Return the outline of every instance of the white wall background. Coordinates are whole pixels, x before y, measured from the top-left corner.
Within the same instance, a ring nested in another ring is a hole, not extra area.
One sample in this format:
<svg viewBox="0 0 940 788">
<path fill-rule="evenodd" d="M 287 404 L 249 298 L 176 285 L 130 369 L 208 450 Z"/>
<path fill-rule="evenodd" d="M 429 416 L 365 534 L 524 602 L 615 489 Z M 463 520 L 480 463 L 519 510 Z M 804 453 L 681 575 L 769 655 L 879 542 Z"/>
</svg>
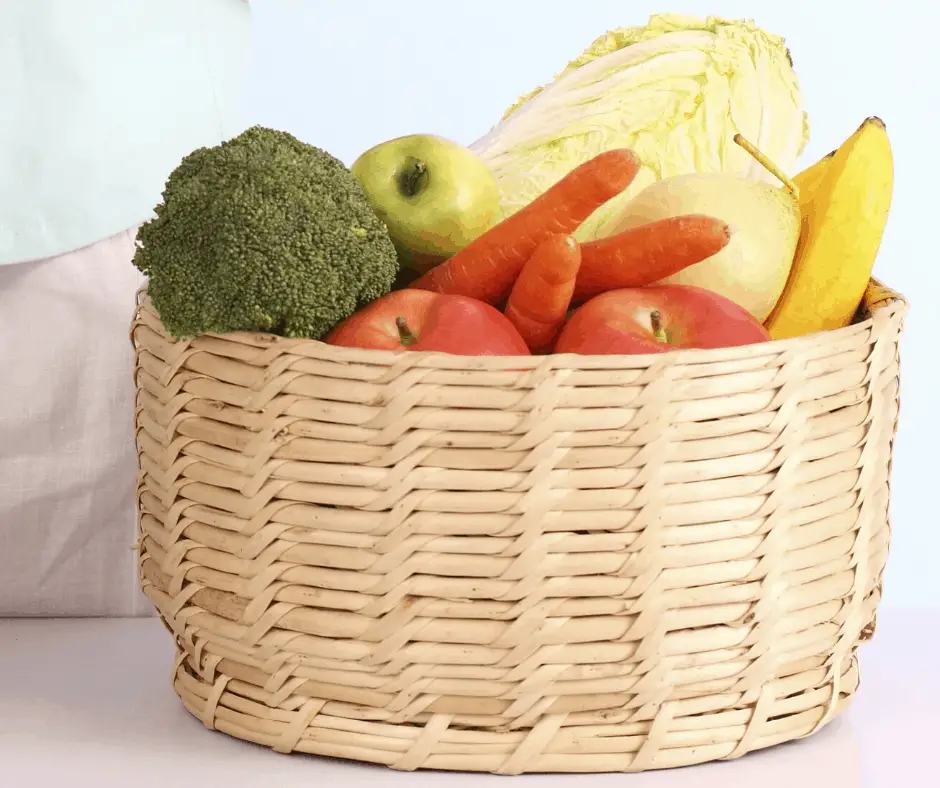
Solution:
<svg viewBox="0 0 940 788">
<path fill-rule="evenodd" d="M 887 124 L 896 156 L 896 189 L 891 218 L 875 274 L 913 301 L 902 349 L 902 413 L 893 472 L 892 499 L 893 542 L 885 584 L 884 607 L 940 607 L 940 520 L 933 499 L 940 482 L 936 452 L 940 446 L 940 396 L 934 401 L 930 389 L 940 387 L 936 341 L 940 334 L 940 217 L 935 193 L 940 182 L 937 135 L 940 120 L 935 81 L 940 74 L 940 4 L 935 0 L 707 0 L 566 0 L 355 0 L 254 0 L 254 55 L 245 103 L 246 121 L 282 128 L 350 163 L 361 151 L 392 136 L 429 131 L 468 144 L 487 131 L 518 96 L 548 81 L 595 38 L 609 28 L 644 24 L 652 13 L 669 12 L 749 18 L 787 40 L 801 82 L 812 135 L 802 163 L 809 164 L 840 144 L 867 115 L 879 115 Z"/>
</svg>

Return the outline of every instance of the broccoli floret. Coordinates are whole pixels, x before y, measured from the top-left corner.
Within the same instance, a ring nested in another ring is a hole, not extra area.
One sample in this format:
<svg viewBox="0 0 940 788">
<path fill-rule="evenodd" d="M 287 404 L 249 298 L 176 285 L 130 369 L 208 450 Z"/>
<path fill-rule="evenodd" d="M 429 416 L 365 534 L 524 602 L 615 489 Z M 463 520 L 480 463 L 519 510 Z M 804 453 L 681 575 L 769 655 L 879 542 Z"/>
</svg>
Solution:
<svg viewBox="0 0 940 788">
<path fill-rule="evenodd" d="M 167 331 L 177 337 L 238 331 L 263 331 L 290 337 L 321 339 L 343 318 L 391 290 L 400 264 L 386 228 L 369 204 L 364 191 L 341 160 L 284 132 L 256 126 L 217 146 L 194 150 L 169 176 L 155 217 L 138 228 L 134 265 L 149 278 L 148 293 Z"/>
</svg>

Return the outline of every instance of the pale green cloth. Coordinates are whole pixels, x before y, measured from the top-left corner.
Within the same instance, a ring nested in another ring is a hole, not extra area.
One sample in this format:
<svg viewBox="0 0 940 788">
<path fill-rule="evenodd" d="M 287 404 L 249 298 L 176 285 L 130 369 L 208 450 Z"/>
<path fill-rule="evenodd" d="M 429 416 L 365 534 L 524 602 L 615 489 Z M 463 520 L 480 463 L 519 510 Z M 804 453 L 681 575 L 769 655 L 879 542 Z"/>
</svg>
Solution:
<svg viewBox="0 0 940 788">
<path fill-rule="evenodd" d="M 112 236 L 148 218 L 160 198 L 167 176 L 186 154 L 198 147 L 215 144 L 241 131 L 240 88 L 250 48 L 250 9 L 246 0 L 0 0 L 0 265 L 62 254 Z"/>
</svg>

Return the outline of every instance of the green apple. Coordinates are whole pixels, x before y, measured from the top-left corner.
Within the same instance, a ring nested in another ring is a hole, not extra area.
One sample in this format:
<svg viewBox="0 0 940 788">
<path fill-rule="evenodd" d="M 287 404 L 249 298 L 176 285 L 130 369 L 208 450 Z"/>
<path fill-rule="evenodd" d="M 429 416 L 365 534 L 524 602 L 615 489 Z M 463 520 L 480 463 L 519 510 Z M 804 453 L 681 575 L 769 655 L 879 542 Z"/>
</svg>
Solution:
<svg viewBox="0 0 940 788">
<path fill-rule="evenodd" d="M 485 164 L 466 147 L 440 136 L 425 134 L 414 134 L 393 139 L 375 146 L 363 153 L 352 165 L 351 172 L 364 189 L 375 211 L 386 225 L 403 265 L 423 272 L 456 253 L 492 226 L 500 211 L 500 193 L 494 178 Z"/>
</svg>

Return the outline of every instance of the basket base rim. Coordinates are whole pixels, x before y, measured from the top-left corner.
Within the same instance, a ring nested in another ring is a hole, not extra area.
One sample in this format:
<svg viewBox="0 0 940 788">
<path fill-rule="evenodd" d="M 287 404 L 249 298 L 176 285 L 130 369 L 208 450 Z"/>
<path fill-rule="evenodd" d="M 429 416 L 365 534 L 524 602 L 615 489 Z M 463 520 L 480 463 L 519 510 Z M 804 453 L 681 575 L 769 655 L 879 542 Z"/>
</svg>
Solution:
<svg viewBox="0 0 940 788">
<path fill-rule="evenodd" d="M 631 760 L 629 764 L 619 768 L 607 768 L 600 757 L 592 762 L 582 762 L 578 768 L 516 769 L 486 768 L 487 760 L 476 755 L 464 756 L 467 765 L 451 766 L 439 756 L 429 767 L 420 762 L 404 765 L 399 753 L 392 753 L 363 746 L 363 740 L 372 739 L 367 735 L 348 733 L 349 743 L 342 745 L 320 741 L 316 737 L 302 738 L 306 728 L 299 730 L 293 724 L 290 738 L 295 740 L 294 747 L 279 747 L 276 737 L 256 734 L 248 729 L 216 716 L 216 709 L 229 678 L 219 674 L 211 684 L 189 667 L 186 653 L 178 650 L 173 679 L 174 691 L 185 709 L 210 730 L 240 741 L 257 745 L 284 755 L 302 755 L 387 768 L 396 771 L 407 771 L 507 775 L 536 774 L 606 774 L 666 771 L 738 759 L 747 755 L 813 737 L 843 715 L 853 702 L 859 688 L 858 651 L 852 654 L 850 666 L 844 675 L 835 707 L 829 715 L 821 714 L 815 722 L 779 735 L 754 738 L 743 747 L 738 743 L 728 755 L 714 755 L 714 747 L 692 746 L 671 751 L 673 755 L 666 760 L 661 751 L 637 766 L 640 753 L 623 752 L 605 756 Z M 390 726 L 421 730 L 420 726 L 408 724 L 382 723 L 383 728 Z M 564 728 L 569 731 L 593 727 L 575 725 Z M 202 692 L 193 693 L 192 682 L 200 684 Z M 307 703 L 324 704 L 323 699 L 309 699 Z M 507 763 L 512 760 L 510 754 L 501 759 Z"/>
</svg>

